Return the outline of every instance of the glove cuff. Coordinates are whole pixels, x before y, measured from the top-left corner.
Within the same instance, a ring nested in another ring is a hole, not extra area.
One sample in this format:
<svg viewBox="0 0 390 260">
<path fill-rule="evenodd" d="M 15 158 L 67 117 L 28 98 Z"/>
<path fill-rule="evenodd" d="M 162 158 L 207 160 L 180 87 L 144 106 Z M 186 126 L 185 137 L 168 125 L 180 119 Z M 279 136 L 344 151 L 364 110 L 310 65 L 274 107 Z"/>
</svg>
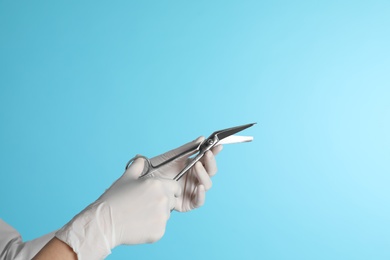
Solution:
<svg viewBox="0 0 390 260">
<path fill-rule="evenodd" d="M 112 219 L 106 214 L 110 214 L 109 207 L 103 202 L 96 202 L 90 205 L 77 215 L 67 224 L 55 233 L 55 236 L 70 246 L 77 255 L 79 260 L 89 259 L 87 260 L 103 259 L 111 253 L 111 246 L 106 236 L 111 237 L 111 232 L 110 228 L 106 228 L 108 223 L 104 223 L 105 219 Z M 111 228 L 111 225 L 107 226 Z"/>
</svg>

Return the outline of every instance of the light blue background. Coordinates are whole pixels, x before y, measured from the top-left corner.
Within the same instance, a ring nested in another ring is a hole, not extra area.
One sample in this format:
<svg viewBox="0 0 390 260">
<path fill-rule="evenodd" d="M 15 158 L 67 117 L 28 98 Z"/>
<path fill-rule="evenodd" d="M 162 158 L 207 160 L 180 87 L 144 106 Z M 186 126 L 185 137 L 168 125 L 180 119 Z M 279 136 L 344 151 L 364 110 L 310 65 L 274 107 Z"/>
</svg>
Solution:
<svg viewBox="0 0 390 260">
<path fill-rule="evenodd" d="M 0 216 L 20 231 L 25 239 L 32 239 L 58 228 L 100 195 L 122 172 L 126 161 L 137 153 L 153 156 L 180 145 L 200 135 L 208 135 L 215 130 L 256 121 L 257 125 L 244 133 L 256 136 L 253 143 L 226 146 L 218 158 L 219 171 L 204 207 L 187 214 L 173 213 L 163 239 L 155 244 L 116 248 L 108 259 L 338 259 L 390 259 L 390 162 L 390 5 L 388 1 L 141 1 L 2 1 L 0 9 Z"/>
</svg>

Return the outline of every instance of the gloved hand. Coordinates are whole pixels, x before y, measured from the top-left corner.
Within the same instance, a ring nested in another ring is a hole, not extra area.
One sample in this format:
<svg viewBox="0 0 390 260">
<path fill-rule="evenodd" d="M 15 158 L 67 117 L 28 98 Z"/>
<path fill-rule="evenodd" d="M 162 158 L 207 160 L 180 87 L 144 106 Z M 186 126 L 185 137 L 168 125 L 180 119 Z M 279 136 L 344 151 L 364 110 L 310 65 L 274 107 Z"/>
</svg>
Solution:
<svg viewBox="0 0 390 260">
<path fill-rule="evenodd" d="M 207 152 L 205 154 L 202 159 L 195 164 L 178 182 L 182 189 L 182 195 L 178 197 L 176 201 L 175 210 L 182 212 L 186 212 L 204 205 L 205 199 L 206 191 L 210 189 L 212 185 L 211 177 L 215 175 L 217 171 L 217 166 L 215 156 L 223 149 L 222 145 L 217 145 Z M 154 172 L 154 176 L 165 178 L 172 179 L 188 164 L 188 156 L 183 156 L 163 166 Z M 153 165 L 157 165 L 166 160 L 177 155 L 200 143 L 206 138 L 200 137 L 180 147 L 150 159 Z"/>
<path fill-rule="evenodd" d="M 126 171 L 97 201 L 93 203 L 76 216 L 67 224 L 63 228 L 56 232 L 56 237 L 69 245 L 77 254 L 79 260 L 85 260 L 102 259 L 108 255 L 114 247 L 123 244 L 137 244 L 154 242 L 160 239 L 164 234 L 167 221 L 170 216 L 170 211 L 176 204 L 176 197 L 181 196 L 181 187 L 176 181 L 160 178 L 138 178 L 142 172 L 144 165 L 143 159 L 137 159 Z"/>
</svg>

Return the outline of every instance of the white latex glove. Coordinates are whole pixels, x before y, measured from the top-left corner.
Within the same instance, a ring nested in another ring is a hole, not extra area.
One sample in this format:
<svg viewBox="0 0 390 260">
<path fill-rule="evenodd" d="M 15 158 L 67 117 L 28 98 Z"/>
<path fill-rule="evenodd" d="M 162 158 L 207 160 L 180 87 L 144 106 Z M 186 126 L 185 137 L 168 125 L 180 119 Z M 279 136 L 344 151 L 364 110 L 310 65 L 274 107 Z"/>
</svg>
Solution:
<svg viewBox="0 0 390 260">
<path fill-rule="evenodd" d="M 138 178 L 142 172 L 144 165 L 143 159 L 137 159 L 126 171 L 97 201 L 93 203 L 76 216 L 67 224 L 56 233 L 56 237 L 69 245 L 75 252 L 80 260 L 88 259 L 86 260 L 102 259 L 112 252 L 110 250 L 119 245 L 124 244 L 130 245 L 155 242 L 161 238 L 165 231 L 167 221 L 170 216 L 170 211 L 176 204 L 176 197 L 181 195 L 181 187 L 176 181 L 159 178 Z"/>
<path fill-rule="evenodd" d="M 175 210 L 182 212 L 190 211 L 203 205 L 205 201 L 206 191 L 210 189 L 212 185 L 211 177 L 215 175 L 217 171 L 217 166 L 215 156 L 223 149 L 222 145 L 217 145 L 207 152 L 205 154 L 201 160 L 194 165 L 178 182 L 183 190 L 182 195 L 178 197 L 176 201 Z M 184 156 L 162 167 L 155 172 L 154 171 L 154 176 L 172 179 L 185 167 L 188 162 L 188 156 Z M 157 165 L 163 161 L 187 150 L 191 147 L 202 142 L 205 138 L 203 136 L 180 147 L 150 159 L 153 165 Z"/>
</svg>

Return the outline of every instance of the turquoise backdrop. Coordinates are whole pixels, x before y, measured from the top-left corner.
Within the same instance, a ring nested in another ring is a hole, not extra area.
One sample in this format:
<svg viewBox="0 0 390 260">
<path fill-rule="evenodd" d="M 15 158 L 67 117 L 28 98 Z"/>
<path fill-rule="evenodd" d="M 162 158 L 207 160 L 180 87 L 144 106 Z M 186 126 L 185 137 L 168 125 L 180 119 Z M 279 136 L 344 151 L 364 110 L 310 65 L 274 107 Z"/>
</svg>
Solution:
<svg viewBox="0 0 390 260">
<path fill-rule="evenodd" d="M 20 231 L 27 241 L 59 228 L 96 198 L 121 174 L 128 159 L 138 153 L 151 157 L 218 129 L 253 122 L 259 123 L 244 133 L 256 137 L 253 143 L 228 145 L 218 157 L 219 173 L 215 177 L 204 207 L 189 213 L 172 213 L 164 238 L 155 244 L 117 247 L 107 259 L 377 259 L 390 259 L 390 1 L 106 1 L 18 1 L 0 0 L 0 216 Z"/>
</svg>

